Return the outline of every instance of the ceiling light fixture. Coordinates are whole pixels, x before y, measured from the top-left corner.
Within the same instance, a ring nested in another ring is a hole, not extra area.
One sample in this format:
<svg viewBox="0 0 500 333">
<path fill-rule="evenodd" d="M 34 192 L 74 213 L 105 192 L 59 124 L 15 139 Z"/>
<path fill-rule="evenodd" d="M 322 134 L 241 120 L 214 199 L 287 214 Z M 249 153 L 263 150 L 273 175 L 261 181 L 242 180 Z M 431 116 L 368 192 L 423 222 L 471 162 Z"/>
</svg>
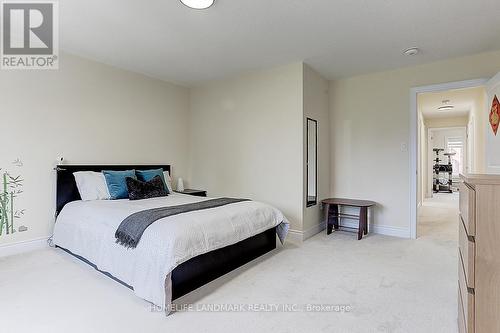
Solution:
<svg viewBox="0 0 500 333">
<path fill-rule="evenodd" d="M 438 111 L 448 111 L 454 109 L 454 106 L 450 105 L 448 105 L 444 106 L 438 107 Z"/>
<path fill-rule="evenodd" d="M 450 102 L 450 100 L 448 99 L 446 99 L 441 102 L 444 104 L 436 109 L 440 112 L 444 111 L 448 111 L 454 109 L 454 106 L 449 104 Z"/>
<path fill-rule="evenodd" d="M 194 9 L 206 9 L 212 6 L 215 2 L 215 0 L 180 0 L 182 4 L 183 4 L 188 7 Z"/>
<path fill-rule="evenodd" d="M 415 47 L 410 47 L 412 48 L 409 48 L 403 51 L 403 54 L 407 56 L 413 56 L 417 55 L 420 51 L 419 48 Z"/>
</svg>

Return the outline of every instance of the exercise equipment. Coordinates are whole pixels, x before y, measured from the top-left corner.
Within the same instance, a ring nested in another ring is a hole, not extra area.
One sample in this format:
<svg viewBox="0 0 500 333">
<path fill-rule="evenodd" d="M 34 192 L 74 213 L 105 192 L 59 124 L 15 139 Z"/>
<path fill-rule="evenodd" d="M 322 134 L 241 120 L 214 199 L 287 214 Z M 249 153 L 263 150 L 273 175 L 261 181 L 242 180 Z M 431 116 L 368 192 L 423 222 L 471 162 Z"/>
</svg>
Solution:
<svg viewBox="0 0 500 333">
<path fill-rule="evenodd" d="M 442 152 L 446 150 L 439 148 L 435 148 L 432 150 L 436 153 L 436 158 L 434 159 L 433 174 L 433 192 L 436 193 L 440 192 L 449 193 L 453 193 L 452 186 L 452 178 L 453 168 L 451 160 L 451 157 L 455 155 L 455 152 L 448 152 L 442 154 L 448 157 L 448 164 L 440 164 L 441 160 L 439 156 L 441 151 Z"/>
</svg>

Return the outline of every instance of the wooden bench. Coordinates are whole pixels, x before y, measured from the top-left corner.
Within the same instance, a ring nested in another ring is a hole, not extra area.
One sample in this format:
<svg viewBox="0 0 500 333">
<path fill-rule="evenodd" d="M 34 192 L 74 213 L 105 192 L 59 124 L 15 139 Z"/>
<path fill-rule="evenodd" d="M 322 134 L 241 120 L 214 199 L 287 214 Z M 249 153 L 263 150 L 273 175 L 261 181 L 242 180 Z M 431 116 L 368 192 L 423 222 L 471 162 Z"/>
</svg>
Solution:
<svg viewBox="0 0 500 333">
<path fill-rule="evenodd" d="M 376 203 L 372 201 L 341 198 L 330 198 L 322 200 L 322 202 L 325 206 L 326 224 L 327 235 L 331 234 L 333 230 L 339 230 L 340 228 L 353 229 L 357 230 L 358 236 L 358 240 L 361 240 L 363 236 L 368 234 L 368 208 L 376 205 Z M 342 218 L 358 220 L 358 228 L 354 228 L 343 226 L 341 226 L 339 222 Z M 359 208 L 359 215 L 348 214 L 340 212 L 343 206 L 348 207 L 354 207 Z"/>
</svg>

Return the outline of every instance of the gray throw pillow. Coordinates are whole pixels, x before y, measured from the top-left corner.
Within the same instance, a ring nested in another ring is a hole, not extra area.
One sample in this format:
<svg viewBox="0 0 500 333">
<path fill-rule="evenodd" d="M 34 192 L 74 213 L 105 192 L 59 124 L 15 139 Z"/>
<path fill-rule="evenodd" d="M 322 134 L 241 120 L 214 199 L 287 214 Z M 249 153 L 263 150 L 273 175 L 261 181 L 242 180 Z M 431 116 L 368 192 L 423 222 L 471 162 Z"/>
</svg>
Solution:
<svg viewBox="0 0 500 333">
<path fill-rule="evenodd" d="M 130 200 L 138 200 L 159 197 L 167 196 L 168 194 L 165 189 L 164 184 L 160 176 L 156 176 L 150 180 L 145 182 L 129 177 L 126 178 L 126 182 L 128 190 Z"/>
</svg>

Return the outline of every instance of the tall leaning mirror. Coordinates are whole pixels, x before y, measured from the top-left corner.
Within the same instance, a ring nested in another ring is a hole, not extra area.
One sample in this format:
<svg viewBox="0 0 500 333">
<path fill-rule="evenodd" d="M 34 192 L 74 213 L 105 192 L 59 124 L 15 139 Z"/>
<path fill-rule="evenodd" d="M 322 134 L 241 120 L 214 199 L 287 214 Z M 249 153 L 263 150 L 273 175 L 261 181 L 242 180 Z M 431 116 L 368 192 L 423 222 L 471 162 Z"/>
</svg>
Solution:
<svg viewBox="0 0 500 333">
<path fill-rule="evenodd" d="M 306 203 L 307 207 L 313 206 L 317 204 L 317 121 L 311 118 L 307 118 L 307 132 L 306 136 L 307 140 L 306 167 L 307 172 L 306 187 L 307 188 L 306 195 Z"/>
</svg>

